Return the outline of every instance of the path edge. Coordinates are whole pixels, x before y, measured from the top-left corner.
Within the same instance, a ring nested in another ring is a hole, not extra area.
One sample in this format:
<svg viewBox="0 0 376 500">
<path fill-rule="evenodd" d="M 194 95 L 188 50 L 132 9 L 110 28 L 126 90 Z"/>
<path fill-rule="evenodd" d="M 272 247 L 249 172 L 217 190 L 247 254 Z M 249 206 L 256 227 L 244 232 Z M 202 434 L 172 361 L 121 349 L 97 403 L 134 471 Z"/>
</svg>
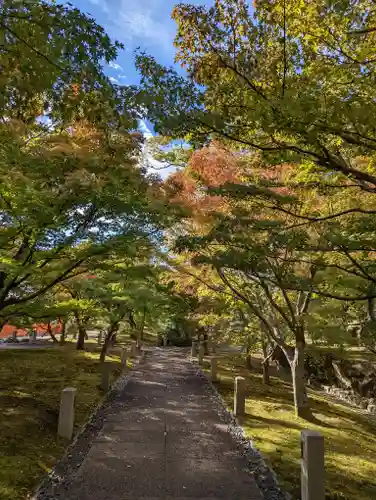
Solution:
<svg viewBox="0 0 376 500">
<path fill-rule="evenodd" d="M 105 420 L 105 412 L 115 398 L 120 395 L 125 388 L 131 378 L 136 367 L 145 361 L 148 351 L 142 351 L 146 354 L 140 356 L 129 371 L 120 375 L 103 398 L 97 405 L 88 417 L 87 421 L 82 425 L 74 437 L 72 441 L 65 450 L 63 455 L 56 463 L 51 470 L 40 482 L 35 488 L 30 500 L 56 500 L 55 493 L 56 489 L 62 486 L 67 479 L 77 472 L 90 449 L 93 442 L 103 427 Z"/>
<path fill-rule="evenodd" d="M 283 492 L 279 484 L 277 475 L 271 466 L 266 463 L 261 453 L 255 446 L 252 440 L 245 435 L 244 430 L 237 421 L 232 411 L 227 406 L 217 388 L 202 369 L 195 359 L 189 358 L 189 361 L 196 367 L 198 376 L 206 382 L 206 387 L 210 393 L 211 398 L 216 408 L 221 419 L 228 427 L 228 431 L 240 449 L 247 462 L 248 468 L 250 472 L 261 492 L 265 500 L 291 500 L 291 496 L 288 492 Z"/>
</svg>

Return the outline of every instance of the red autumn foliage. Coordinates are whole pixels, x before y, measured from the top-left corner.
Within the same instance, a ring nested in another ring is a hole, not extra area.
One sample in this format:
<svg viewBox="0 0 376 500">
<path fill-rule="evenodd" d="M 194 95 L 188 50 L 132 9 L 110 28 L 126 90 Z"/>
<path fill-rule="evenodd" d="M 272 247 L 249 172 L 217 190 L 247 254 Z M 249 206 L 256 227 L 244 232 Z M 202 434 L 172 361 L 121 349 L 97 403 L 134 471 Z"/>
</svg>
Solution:
<svg viewBox="0 0 376 500">
<path fill-rule="evenodd" d="M 238 160 L 233 153 L 230 152 L 218 143 L 213 142 L 211 145 L 203 148 L 192 155 L 189 165 L 185 170 L 177 172 L 169 177 L 165 184 L 169 199 L 171 203 L 178 203 L 192 209 L 193 213 L 198 216 L 207 214 L 212 211 L 218 211 L 225 210 L 227 205 L 225 198 L 206 193 L 208 188 L 215 188 L 230 182 L 235 183 L 240 181 L 240 170 Z"/>
<path fill-rule="evenodd" d="M 3 326 L 0 332 L 0 338 L 7 338 L 11 336 L 16 331 L 18 336 L 28 336 L 28 330 L 24 328 L 19 328 L 12 325 L 7 324 Z M 34 324 L 32 328 L 36 333 L 40 336 L 48 334 L 48 325 L 41 323 L 39 324 Z M 62 329 L 62 325 L 60 321 L 55 324 L 51 325 L 52 332 L 56 335 L 61 333 Z"/>
</svg>

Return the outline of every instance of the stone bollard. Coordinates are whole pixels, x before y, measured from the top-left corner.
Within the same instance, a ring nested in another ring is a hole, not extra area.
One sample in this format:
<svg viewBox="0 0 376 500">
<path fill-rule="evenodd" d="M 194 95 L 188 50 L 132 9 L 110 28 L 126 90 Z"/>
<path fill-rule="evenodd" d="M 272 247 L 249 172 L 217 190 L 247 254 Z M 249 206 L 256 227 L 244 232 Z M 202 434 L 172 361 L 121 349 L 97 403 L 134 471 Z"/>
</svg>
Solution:
<svg viewBox="0 0 376 500">
<path fill-rule="evenodd" d="M 137 356 L 137 345 L 136 341 L 132 341 L 131 346 L 131 356 L 132 358 L 136 358 Z"/>
<path fill-rule="evenodd" d="M 217 357 L 213 356 L 210 358 L 211 366 L 211 373 L 210 377 L 212 382 L 214 382 L 218 381 L 217 370 L 218 365 L 218 361 Z"/>
<path fill-rule="evenodd" d="M 376 405 L 370 404 L 372 405 L 368 404 L 367 409 L 368 413 L 375 414 L 376 414 Z"/>
<path fill-rule="evenodd" d="M 74 415 L 75 399 L 77 391 L 76 388 L 68 387 L 63 390 L 61 394 L 61 398 L 59 415 L 58 426 L 58 435 L 63 438 L 71 440 L 73 434 L 74 422 Z"/>
<path fill-rule="evenodd" d="M 163 338 L 163 346 L 166 347 L 167 345 L 167 338 L 165 335 Z"/>
<path fill-rule="evenodd" d="M 200 365 L 203 365 L 204 356 L 205 352 L 205 347 L 204 342 L 200 342 L 198 356 L 198 361 Z"/>
<path fill-rule="evenodd" d="M 207 348 L 209 355 L 212 351 L 213 345 L 212 339 L 210 338 L 208 338 L 207 343 Z"/>
<path fill-rule="evenodd" d="M 101 345 L 102 343 L 102 336 L 103 334 L 101 330 L 98 335 L 97 342 L 98 345 Z"/>
<path fill-rule="evenodd" d="M 105 391 L 106 392 L 109 390 L 111 381 L 112 363 L 113 362 L 108 361 L 107 362 L 103 362 L 101 366 L 101 382 L 100 386 L 101 390 Z"/>
<path fill-rule="evenodd" d="M 122 348 L 121 355 L 121 361 L 122 369 L 124 372 L 127 368 L 127 354 L 128 356 L 127 350 L 126 348 Z"/>
<path fill-rule="evenodd" d="M 234 391 L 234 415 L 237 416 L 244 416 L 245 414 L 245 379 L 239 376 L 235 378 Z"/>
<path fill-rule="evenodd" d="M 325 485 L 324 454 L 324 439 L 323 435 L 316 431 L 308 430 L 303 430 L 301 433 L 301 500 L 324 500 L 325 496 Z"/>
<path fill-rule="evenodd" d="M 196 341 L 192 341 L 191 353 L 191 357 L 194 358 L 197 356 L 197 343 Z"/>
</svg>

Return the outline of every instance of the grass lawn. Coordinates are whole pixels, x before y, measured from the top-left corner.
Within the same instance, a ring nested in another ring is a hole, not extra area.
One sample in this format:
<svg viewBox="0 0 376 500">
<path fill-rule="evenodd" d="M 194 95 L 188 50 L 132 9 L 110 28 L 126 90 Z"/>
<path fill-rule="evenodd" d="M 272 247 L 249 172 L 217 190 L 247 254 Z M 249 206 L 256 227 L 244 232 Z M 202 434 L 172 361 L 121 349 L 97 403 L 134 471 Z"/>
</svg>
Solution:
<svg viewBox="0 0 376 500">
<path fill-rule="evenodd" d="M 219 364 L 220 381 L 218 388 L 229 408 L 233 406 L 233 385 L 235 376 L 240 375 L 246 377 L 248 393 L 246 404 L 246 415 L 242 424 L 248 437 L 250 437 L 277 474 L 283 490 L 289 492 L 295 500 L 300 499 L 300 431 L 307 428 L 317 430 L 325 436 L 326 486 L 326 500 L 365 500 L 376 499 L 376 417 L 362 414 L 351 407 L 334 401 L 318 392 L 310 391 L 309 395 L 315 419 L 313 422 L 307 422 L 295 416 L 294 411 L 291 383 L 272 377 L 272 385 L 268 387 L 262 384 L 262 375 L 256 372 L 252 373 L 245 369 L 240 359 L 237 359 L 222 359 Z"/>
<path fill-rule="evenodd" d="M 0 500 L 25 500 L 42 478 L 62 455 L 68 443 L 56 435 L 58 413 L 61 391 L 64 387 L 73 386 L 77 388 L 76 410 L 75 417 L 77 431 L 104 396 L 98 387 L 99 379 L 99 354 L 93 345 L 88 345 L 88 351 L 75 351 L 73 343 L 65 346 L 49 349 L 10 349 L 0 351 Z M 116 365 L 115 375 L 120 373 L 120 357 L 114 354 L 106 357 Z"/>
</svg>

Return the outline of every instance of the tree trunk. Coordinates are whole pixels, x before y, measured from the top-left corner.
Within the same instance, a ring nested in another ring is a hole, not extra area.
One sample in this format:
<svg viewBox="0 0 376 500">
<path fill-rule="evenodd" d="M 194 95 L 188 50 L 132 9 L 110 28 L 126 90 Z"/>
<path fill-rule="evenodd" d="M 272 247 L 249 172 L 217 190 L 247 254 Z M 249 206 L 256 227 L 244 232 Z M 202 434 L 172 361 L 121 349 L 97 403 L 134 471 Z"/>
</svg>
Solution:
<svg viewBox="0 0 376 500">
<path fill-rule="evenodd" d="M 113 342 L 114 337 L 116 340 L 117 329 L 118 331 L 119 322 L 115 322 L 109 326 L 108 330 L 106 334 L 104 342 L 101 350 L 100 357 L 100 362 L 102 363 L 105 361 L 106 355 L 109 347 Z"/>
<path fill-rule="evenodd" d="M 263 378 L 263 383 L 266 385 L 270 385 L 270 379 L 269 364 L 269 360 L 267 360 L 262 364 Z"/>
<path fill-rule="evenodd" d="M 76 346 L 77 350 L 84 350 L 85 346 L 85 338 L 86 332 L 84 327 L 80 324 L 78 326 L 78 333 L 77 342 Z"/>
<path fill-rule="evenodd" d="M 261 343 L 262 343 L 263 358 L 264 358 L 262 363 L 263 379 L 263 383 L 266 385 L 270 385 L 270 379 L 269 364 L 269 360 L 267 350 L 267 345 L 266 343 L 263 339 Z"/>
<path fill-rule="evenodd" d="M 84 350 L 85 346 L 86 330 L 77 312 L 75 312 L 74 315 L 75 317 L 78 330 L 78 334 L 76 348 L 78 350 Z"/>
<path fill-rule="evenodd" d="M 65 344 L 66 336 L 66 321 L 61 321 L 60 319 L 60 322 L 62 326 L 62 328 L 60 336 L 60 344 L 61 346 Z"/>
<path fill-rule="evenodd" d="M 140 331 L 140 339 L 142 343 L 144 339 L 144 331 L 146 315 L 146 307 L 144 306 L 143 312 L 143 316 Z"/>
<path fill-rule="evenodd" d="M 250 339 L 248 335 L 247 341 L 246 360 L 246 368 L 250 371 L 252 371 L 253 368 L 252 363 L 251 343 L 250 340 Z"/>
<path fill-rule="evenodd" d="M 117 331 L 116 331 L 114 332 L 113 333 L 113 334 L 111 338 L 111 343 L 112 347 L 114 346 L 117 340 Z"/>
<path fill-rule="evenodd" d="M 52 323 L 48 322 L 47 329 L 50 336 L 54 343 L 58 344 L 58 341 L 52 330 L 51 324 Z"/>
<path fill-rule="evenodd" d="M 102 364 L 105 360 L 106 356 L 111 340 L 111 333 L 107 333 L 101 349 L 100 357 L 100 361 Z"/>
<path fill-rule="evenodd" d="M 293 387 L 295 411 L 297 416 L 308 420 L 312 415 L 310 409 L 307 392 L 306 385 L 304 364 L 305 342 L 297 339 L 295 348 L 294 357 L 291 363 L 291 368 Z"/>
</svg>

